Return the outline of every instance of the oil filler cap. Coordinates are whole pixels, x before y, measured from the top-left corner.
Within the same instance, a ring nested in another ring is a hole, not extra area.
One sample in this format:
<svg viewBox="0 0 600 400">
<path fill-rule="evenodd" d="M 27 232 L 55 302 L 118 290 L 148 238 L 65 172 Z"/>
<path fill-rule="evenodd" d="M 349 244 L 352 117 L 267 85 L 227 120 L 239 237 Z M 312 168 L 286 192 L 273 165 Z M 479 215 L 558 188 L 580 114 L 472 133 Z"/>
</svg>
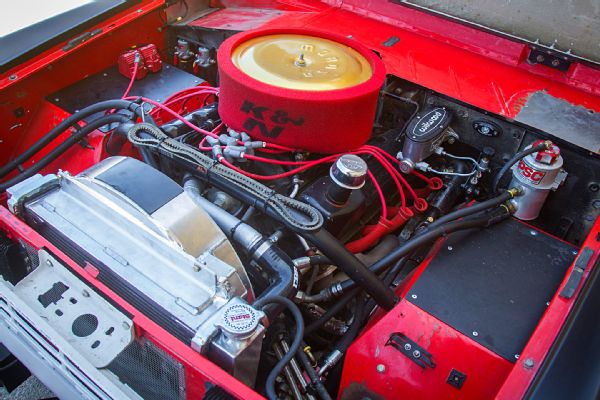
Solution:
<svg viewBox="0 0 600 400">
<path fill-rule="evenodd" d="M 250 336 L 255 330 L 264 314 L 260 311 L 255 309 L 248 304 L 238 303 L 225 306 L 221 319 L 217 325 L 227 334 L 236 338 L 244 338 Z"/>
<path fill-rule="evenodd" d="M 368 168 L 366 163 L 363 159 L 356 155 L 350 154 L 344 154 L 337 159 L 335 163 L 331 167 L 330 172 L 330 176 L 333 181 L 342 188 L 351 189 L 359 189 L 365 184 Z"/>
</svg>

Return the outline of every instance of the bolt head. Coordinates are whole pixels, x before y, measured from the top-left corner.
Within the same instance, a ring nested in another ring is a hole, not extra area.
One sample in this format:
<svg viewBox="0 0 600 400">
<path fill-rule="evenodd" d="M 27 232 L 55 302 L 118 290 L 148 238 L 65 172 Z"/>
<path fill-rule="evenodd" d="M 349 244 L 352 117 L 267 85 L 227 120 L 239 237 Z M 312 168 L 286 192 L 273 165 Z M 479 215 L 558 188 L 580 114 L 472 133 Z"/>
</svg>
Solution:
<svg viewBox="0 0 600 400">
<path fill-rule="evenodd" d="M 420 358 L 421 354 L 419 350 L 415 350 L 413 353 L 413 357 L 418 358 Z"/>
<path fill-rule="evenodd" d="M 475 338 L 476 337 L 480 334 L 476 331 L 473 331 L 472 334 Z"/>
<path fill-rule="evenodd" d="M 525 368 L 529 369 L 533 368 L 535 364 L 533 359 L 531 358 L 527 358 L 524 362 L 523 364 Z"/>
<path fill-rule="evenodd" d="M 378 364 L 376 367 L 377 372 L 380 373 L 384 373 L 386 369 L 385 365 L 381 364 Z"/>
<path fill-rule="evenodd" d="M 404 345 L 404 349 L 407 351 L 410 351 L 412 347 L 411 344 L 407 343 Z"/>
<path fill-rule="evenodd" d="M 416 294 L 412 294 L 411 297 L 413 299 L 417 299 L 417 295 Z"/>
</svg>

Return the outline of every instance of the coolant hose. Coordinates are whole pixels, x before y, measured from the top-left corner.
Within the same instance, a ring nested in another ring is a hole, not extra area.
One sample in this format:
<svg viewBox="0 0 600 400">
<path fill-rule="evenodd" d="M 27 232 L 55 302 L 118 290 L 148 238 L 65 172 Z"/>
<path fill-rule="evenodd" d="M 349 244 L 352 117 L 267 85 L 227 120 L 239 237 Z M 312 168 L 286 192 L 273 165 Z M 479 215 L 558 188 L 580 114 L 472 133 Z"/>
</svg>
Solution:
<svg viewBox="0 0 600 400">
<path fill-rule="evenodd" d="M 89 116 L 106 110 L 115 109 L 128 109 L 139 115 L 142 113 L 141 107 L 139 104 L 124 100 L 108 100 L 91 105 L 80 110 L 65 119 L 34 144 L 21 154 L 0 168 L 0 178 L 2 178 L 21 164 L 29 159 L 61 134 L 71 126 Z"/>
<path fill-rule="evenodd" d="M 493 181 L 492 188 L 492 193 L 496 193 L 500 182 L 503 177 L 514 164 L 526 156 L 530 154 L 544 150 L 546 150 L 551 146 L 551 142 L 547 141 L 543 143 L 524 150 L 517 153 L 503 165 L 499 172 L 496 175 Z"/>
<path fill-rule="evenodd" d="M 284 297 L 278 296 L 274 296 L 270 297 L 265 297 L 256 301 L 253 306 L 259 309 L 269 304 L 275 303 L 288 308 L 294 318 L 296 325 L 293 342 L 289 345 L 289 349 L 273 368 L 267 378 L 265 385 L 265 389 L 267 396 L 270 400 L 277 400 L 277 396 L 275 390 L 275 381 L 277 377 L 283 369 L 291 360 L 300 347 L 304 333 L 304 324 L 302 314 L 296 305 L 290 300 Z"/>
<path fill-rule="evenodd" d="M 479 227 L 486 227 L 510 217 L 510 213 L 505 207 L 501 207 L 494 212 L 487 213 L 482 216 L 478 216 L 467 219 L 463 219 L 456 221 L 451 221 L 436 227 L 429 227 L 424 231 L 408 241 L 398 248 L 390 253 L 370 267 L 370 270 L 375 273 L 379 273 L 387 269 L 390 265 L 406 255 L 422 246 L 434 241 L 442 236 L 458 231 Z M 354 287 L 355 283 L 350 280 L 348 280 L 335 284 L 330 290 L 338 294 L 346 291 Z"/>
<path fill-rule="evenodd" d="M 279 194 L 256 181 L 245 176 L 211 159 L 195 148 L 175 141 L 154 126 L 147 124 L 137 124 L 149 126 L 144 132 L 152 133 L 153 139 L 139 137 L 140 128 L 134 127 L 128 132 L 128 138 L 135 146 L 144 146 L 155 151 L 168 154 L 174 161 L 178 161 L 188 167 L 192 166 L 191 172 L 219 189 L 282 223 L 292 231 L 299 234 L 314 245 L 336 265 L 360 286 L 384 309 L 389 310 L 393 307 L 397 300 L 395 293 L 387 288 L 372 272 L 327 231 L 322 229 L 323 217 L 318 211 L 309 205 Z"/>
<path fill-rule="evenodd" d="M 184 190 L 215 222 L 226 235 L 246 249 L 248 253 L 261 268 L 267 272 L 272 279 L 271 283 L 255 301 L 274 296 L 293 297 L 296 293 L 295 281 L 297 280 L 297 270 L 289 256 L 276 245 L 263 237 L 260 233 L 250 226 L 200 195 L 198 181 L 192 178 L 187 178 L 184 183 Z M 270 318 L 281 310 L 270 306 L 267 311 Z"/>
<path fill-rule="evenodd" d="M 105 125 L 113 123 L 122 123 L 130 120 L 130 118 L 121 114 L 112 114 L 100 117 L 92 121 L 88 124 L 81 128 L 74 134 L 70 136 L 52 150 L 29 168 L 12 178 L 0 184 L 0 193 L 3 192 L 10 187 L 36 174 L 59 157 L 73 145 L 97 129 Z"/>
</svg>

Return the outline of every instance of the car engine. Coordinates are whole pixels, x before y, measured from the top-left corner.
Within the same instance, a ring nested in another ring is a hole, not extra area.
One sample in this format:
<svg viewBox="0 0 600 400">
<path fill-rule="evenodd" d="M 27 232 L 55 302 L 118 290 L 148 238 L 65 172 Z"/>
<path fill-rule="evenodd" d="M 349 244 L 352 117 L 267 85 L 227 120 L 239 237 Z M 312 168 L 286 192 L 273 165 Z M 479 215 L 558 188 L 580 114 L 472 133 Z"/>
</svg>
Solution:
<svg viewBox="0 0 600 400">
<path fill-rule="evenodd" d="M 22 332 L 20 342 L 38 343 L 53 369 L 68 371 L 78 394 L 83 398 L 253 398 L 259 393 L 272 399 L 479 398 L 494 398 L 514 367 L 533 358 L 521 357 L 553 303 L 572 297 L 600 248 L 591 235 L 598 230 L 600 163 L 598 152 L 521 122 L 470 105 L 385 71 L 390 60 L 351 37 L 311 28 L 266 27 L 238 32 L 208 29 L 183 21 L 167 28 L 165 45 L 146 42 L 121 47 L 109 66 L 47 93 L 42 111 L 62 116 L 51 123 L 36 124 L 36 134 L 14 147 L 0 169 L 2 200 L 0 246 L 0 307 L 6 332 Z"/>
</svg>

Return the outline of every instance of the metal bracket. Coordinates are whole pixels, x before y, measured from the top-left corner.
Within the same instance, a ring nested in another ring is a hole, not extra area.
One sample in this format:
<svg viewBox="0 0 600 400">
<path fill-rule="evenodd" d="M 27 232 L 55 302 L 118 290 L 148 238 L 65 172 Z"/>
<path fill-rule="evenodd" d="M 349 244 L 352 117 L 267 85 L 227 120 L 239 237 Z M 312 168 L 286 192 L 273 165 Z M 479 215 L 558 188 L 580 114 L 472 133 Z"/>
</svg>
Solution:
<svg viewBox="0 0 600 400">
<path fill-rule="evenodd" d="M 432 355 L 412 340 L 402 333 L 396 332 L 398 333 L 392 333 L 385 346 L 392 346 L 410 359 L 423 369 L 427 367 L 434 368 L 436 366 L 432 359 Z"/>
<path fill-rule="evenodd" d="M 564 55 L 545 48 L 530 45 L 530 52 L 526 61 L 531 64 L 540 64 L 565 72 L 568 70 L 572 62 L 570 58 Z"/>
</svg>

